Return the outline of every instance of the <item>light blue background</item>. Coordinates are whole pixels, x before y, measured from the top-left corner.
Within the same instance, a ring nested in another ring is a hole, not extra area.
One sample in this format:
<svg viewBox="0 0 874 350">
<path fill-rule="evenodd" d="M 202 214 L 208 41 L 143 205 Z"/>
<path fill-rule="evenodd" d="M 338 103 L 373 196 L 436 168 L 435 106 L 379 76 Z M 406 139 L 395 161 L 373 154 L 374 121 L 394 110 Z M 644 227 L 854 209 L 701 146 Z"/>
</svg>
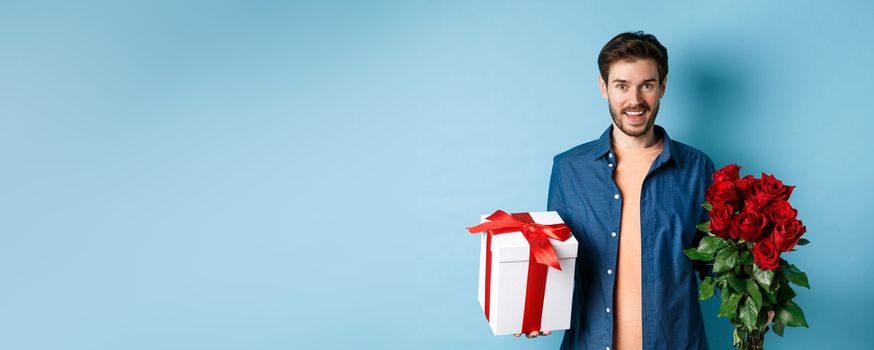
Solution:
<svg viewBox="0 0 874 350">
<path fill-rule="evenodd" d="M 0 349 L 279 349 L 404 348 L 440 349 L 557 348 L 561 335 L 531 340 L 491 336 L 475 298 L 479 240 L 463 229 L 493 210 L 544 210 L 552 155 L 599 136 L 609 124 L 606 102 L 598 94 L 596 56 L 603 44 L 619 31 L 642 30 L 656 34 L 670 52 L 669 86 L 657 121 L 675 138 L 707 152 L 719 166 L 737 161 L 745 174 L 773 173 L 796 188 L 793 199 L 814 243 L 787 257 L 809 273 L 812 289 L 798 292 L 811 329 L 787 328 L 787 338 L 768 337 L 768 349 L 869 348 L 874 342 L 870 328 L 872 273 L 871 198 L 874 194 L 871 137 L 874 57 L 871 2 L 745 1 L 598 3 L 524 1 L 270 2 L 266 1 L 4 2 L 0 9 Z M 712 349 L 730 349 L 728 321 L 715 318 L 715 303 L 703 304 Z"/>
</svg>

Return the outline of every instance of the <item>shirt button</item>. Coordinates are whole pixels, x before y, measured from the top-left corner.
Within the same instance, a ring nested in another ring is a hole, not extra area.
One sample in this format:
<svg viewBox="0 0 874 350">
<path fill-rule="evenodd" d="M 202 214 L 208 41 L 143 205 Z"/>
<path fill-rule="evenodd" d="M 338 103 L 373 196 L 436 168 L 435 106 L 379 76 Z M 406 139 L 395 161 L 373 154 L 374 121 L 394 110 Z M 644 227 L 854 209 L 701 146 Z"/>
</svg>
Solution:
<svg viewBox="0 0 874 350">
<path fill-rule="evenodd" d="M 614 198 L 617 199 L 619 199 L 620 195 L 619 197 L 619 194 L 614 194 Z"/>
<path fill-rule="evenodd" d="M 606 350 L 610 350 L 610 347 L 606 347 Z"/>
<path fill-rule="evenodd" d="M 608 274 L 612 274 L 613 273 L 612 269 L 608 269 L 607 272 Z"/>
<path fill-rule="evenodd" d="M 612 165 L 614 164 L 610 163 L 607 165 L 612 168 L 614 166 Z"/>
<path fill-rule="evenodd" d="M 608 154 L 609 158 L 612 158 L 614 156 L 612 155 L 614 154 L 610 153 Z M 607 349 L 609 350 L 609 348 Z"/>
<path fill-rule="evenodd" d="M 617 233 L 616 232 L 612 232 L 611 235 L 612 237 L 616 237 Z"/>
<path fill-rule="evenodd" d="M 609 313 L 610 313 L 610 308 L 606 308 L 606 312 Z"/>
</svg>

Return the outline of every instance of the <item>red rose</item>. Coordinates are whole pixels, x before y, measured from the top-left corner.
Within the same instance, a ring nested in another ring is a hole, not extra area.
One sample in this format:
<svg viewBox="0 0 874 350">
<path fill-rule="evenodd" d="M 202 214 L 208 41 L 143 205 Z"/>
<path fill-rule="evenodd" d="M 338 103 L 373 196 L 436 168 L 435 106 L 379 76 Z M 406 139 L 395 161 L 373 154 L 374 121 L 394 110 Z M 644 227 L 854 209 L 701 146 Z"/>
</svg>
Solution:
<svg viewBox="0 0 874 350">
<path fill-rule="evenodd" d="M 757 193 L 764 193 L 769 195 L 776 199 L 788 200 L 795 186 L 787 186 L 773 176 L 762 173 L 762 178 L 755 188 Z"/>
<path fill-rule="evenodd" d="M 755 262 L 762 270 L 773 270 L 780 266 L 780 253 L 775 247 L 771 239 L 765 239 L 756 243 L 752 249 L 752 253 Z"/>
<path fill-rule="evenodd" d="M 730 164 L 718 170 L 714 173 L 712 177 L 715 182 L 726 181 L 734 181 L 739 179 L 739 173 L 740 167 L 735 164 Z"/>
<path fill-rule="evenodd" d="M 771 204 L 774 199 L 774 197 L 769 194 L 765 193 L 755 193 L 745 199 L 742 212 L 754 212 L 761 213 Z"/>
<path fill-rule="evenodd" d="M 767 221 L 763 214 L 757 212 L 743 212 L 736 216 L 732 223 L 732 236 L 738 236 L 748 242 L 758 242 L 762 237 Z"/>
<path fill-rule="evenodd" d="M 788 201 L 782 200 L 778 200 L 765 209 L 764 212 L 769 221 L 775 225 L 785 222 L 790 219 L 794 219 L 797 215 L 797 210 L 790 205 Z"/>
<path fill-rule="evenodd" d="M 740 238 L 740 232 L 738 222 L 740 219 L 739 215 L 735 215 L 732 220 L 731 226 L 729 230 L 729 237 L 735 240 L 739 240 Z"/>
<path fill-rule="evenodd" d="M 747 198 L 754 192 L 755 186 L 761 181 L 750 175 L 746 175 L 743 179 L 739 179 L 734 181 L 736 189 L 740 195 L 740 198 Z"/>
<path fill-rule="evenodd" d="M 731 181 L 719 181 L 721 182 L 716 182 L 709 186 L 705 192 L 705 199 L 713 205 L 729 203 L 731 205 L 736 205 L 738 199 L 737 194 L 734 188 L 734 183 Z"/>
<path fill-rule="evenodd" d="M 790 251 L 806 231 L 806 228 L 801 221 L 793 218 L 781 223 L 775 225 L 772 235 L 772 239 L 776 248 L 781 252 Z"/>
<path fill-rule="evenodd" d="M 710 226 L 711 231 L 714 235 L 727 240 L 730 236 L 730 231 L 734 209 L 728 204 L 718 204 L 713 207 L 709 213 L 711 221 Z"/>
</svg>

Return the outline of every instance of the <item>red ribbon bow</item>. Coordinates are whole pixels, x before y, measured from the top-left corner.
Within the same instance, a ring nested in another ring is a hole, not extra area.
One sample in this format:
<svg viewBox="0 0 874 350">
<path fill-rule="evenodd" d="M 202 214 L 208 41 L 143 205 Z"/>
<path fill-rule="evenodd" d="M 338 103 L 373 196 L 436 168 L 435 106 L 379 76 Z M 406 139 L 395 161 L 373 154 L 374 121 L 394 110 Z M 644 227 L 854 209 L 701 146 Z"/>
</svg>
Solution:
<svg viewBox="0 0 874 350">
<path fill-rule="evenodd" d="M 509 214 L 501 210 L 498 210 L 486 218 L 488 221 L 466 229 L 471 233 L 479 233 L 485 231 L 492 235 L 514 232 L 521 232 L 529 243 L 531 251 L 537 263 L 545 265 L 561 270 L 557 255 L 548 238 L 551 238 L 563 241 L 567 240 L 571 235 L 571 231 L 566 224 L 556 224 L 548 225 L 535 223 L 529 213 L 519 213 Z"/>
<path fill-rule="evenodd" d="M 487 321 L 490 313 L 491 257 L 491 239 L 493 235 L 514 232 L 521 232 L 530 245 L 530 253 L 527 285 L 526 286 L 525 307 L 523 315 L 523 323 L 521 332 L 527 333 L 540 330 L 547 273 L 548 266 L 561 271 L 560 263 L 557 255 L 548 238 L 564 241 L 571 237 L 571 232 L 566 224 L 554 224 L 548 225 L 535 223 L 529 213 L 517 213 L 509 214 L 501 210 L 498 210 L 486 218 L 488 221 L 466 229 L 471 233 L 487 232 L 486 240 L 485 279 L 485 300 L 484 310 Z"/>
</svg>

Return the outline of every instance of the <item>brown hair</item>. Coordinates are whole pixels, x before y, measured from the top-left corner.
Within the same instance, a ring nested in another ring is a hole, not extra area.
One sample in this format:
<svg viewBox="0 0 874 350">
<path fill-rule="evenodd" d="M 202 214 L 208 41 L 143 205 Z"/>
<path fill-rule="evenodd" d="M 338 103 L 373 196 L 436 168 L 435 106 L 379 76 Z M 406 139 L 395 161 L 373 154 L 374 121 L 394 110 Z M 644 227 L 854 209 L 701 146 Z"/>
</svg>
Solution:
<svg viewBox="0 0 874 350">
<path fill-rule="evenodd" d="M 668 60 L 667 49 L 661 45 L 655 36 L 651 34 L 646 34 L 642 31 L 622 33 L 611 39 L 602 49 L 598 57 L 598 66 L 602 78 L 606 83 L 608 79 L 609 66 L 618 61 L 646 59 L 653 59 L 656 63 L 658 67 L 659 79 L 660 84 L 663 84 L 668 72 Z"/>
</svg>

